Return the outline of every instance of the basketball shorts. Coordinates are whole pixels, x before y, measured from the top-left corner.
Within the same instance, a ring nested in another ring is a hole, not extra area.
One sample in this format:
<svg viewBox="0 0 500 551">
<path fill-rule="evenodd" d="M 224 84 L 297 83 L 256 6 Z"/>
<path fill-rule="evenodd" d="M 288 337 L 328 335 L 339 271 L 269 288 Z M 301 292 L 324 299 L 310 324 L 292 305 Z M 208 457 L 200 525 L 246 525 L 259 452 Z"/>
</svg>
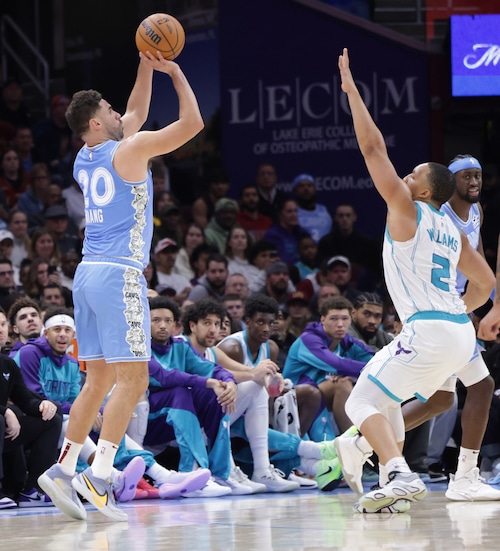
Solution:
<svg viewBox="0 0 500 551">
<path fill-rule="evenodd" d="M 93 257 L 91 261 L 84 259 L 78 266 L 74 280 L 73 291 L 76 332 L 78 341 L 79 359 L 86 361 L 102 359 L 109 363 L 140 361 L 149 361 L 151 353 L 150 324 L 149 305 L 147 299 L 147 284 L 138 263 L 132 261 L 112 259 L 104 257 Z"/>
<path fill-rule="evenodd" d="M 475 356 L 466 366 L 446 380 L 442 386 L 437 390 L 451 392 L 455 392 L 457 379 L 461 381 L 465 387 L 469 387 L 483 380 L 490 374 L 488 369 L 481 354 L 476 344 Z"/>
<path fill-rule="evenodd" d="M 416 319 L 405 324 L 401 333 L 388 345 L 378 352 L 367 364 L 364 369 L 367 373 L 369 379 L 380 387 L 390 397 L 399 403 L 414 397 L 425 401 L 455 373 L 460 373 L 475 356 L 476 342 L 474 327 L 470 321 L 459 323 L 443 319 Z M 467 320 L 465 315 L 456 319 Z"/>
</svg>

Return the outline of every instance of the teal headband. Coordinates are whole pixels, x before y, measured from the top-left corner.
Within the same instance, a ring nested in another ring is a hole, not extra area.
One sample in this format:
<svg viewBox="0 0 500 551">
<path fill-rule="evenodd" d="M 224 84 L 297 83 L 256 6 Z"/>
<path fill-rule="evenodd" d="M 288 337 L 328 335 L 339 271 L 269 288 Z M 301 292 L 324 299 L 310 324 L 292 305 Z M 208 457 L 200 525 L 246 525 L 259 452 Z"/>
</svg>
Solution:
<svg viewBox="0 0 500 551">
<path fill-rule="evenodd" d="M 476 158 L 472 157 L 465 157 L 467 158 L 462 158 L 455 161 L 451 163 L 447 168 L 454 174 L 462 170 L 474 168 L 476 169 L 483 170 L 479 162 Z"/>
</svg>

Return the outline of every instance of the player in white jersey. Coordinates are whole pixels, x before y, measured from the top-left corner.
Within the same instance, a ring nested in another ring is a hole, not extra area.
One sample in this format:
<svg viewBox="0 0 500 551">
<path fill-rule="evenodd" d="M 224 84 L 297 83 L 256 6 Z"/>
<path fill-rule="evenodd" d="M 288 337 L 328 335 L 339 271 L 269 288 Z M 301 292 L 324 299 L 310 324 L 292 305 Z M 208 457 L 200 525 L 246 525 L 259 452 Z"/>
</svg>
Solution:
<svg viewBox="0 0 500 551">
<path fill-rule="evenodd" d="M 177 63 L 165 60 L 158 51 L 155 55 L 141 53 L 136 81 L 128 101 L 126 112 L 122 117 L 96 90 L 78 91 L 73 97 L 66 114 L 69 126 L 85 143 L 75 161 L 74 176 L 83 191 L 86 222 L 83 260 L 76 272 L 73 291 L 80 357 L 86 360 L 87 372 L 86 383 L 72 406 L 71 417 L 58 462 L 40 477 L 39 484 L 65 514 L 78 519 L 86 519 L 86 513 L 76 493 L 75 489 L 100 511 L 114 520 L 127 521 L 127 515 L 116 507 L 109 479 L 116 451 L 128 425 L 135 406 L 148 387 L 148 360 L 150 356 L 149 319 L 146 293 L 147 287 L 142 271 L 148 264 L 153 226 L 152 209 L 152 182 L 148 165 L 150 158 L 168 153 L 183 145 L 201 131 L 203 124 L 196 97 Z M 170 76 L 179 101 L 179 119 L 158 131 L 139 131 L 148 118 L 154 70 Z M 104 399 L 115 383 L 115 388 L 105 407 L 96 457 L 92 467 L 74 477 L 78 454 Z"/>
<path fill-rule="evenodd" d="M 453 176 L 445 166 L 434 163 L 422 163 L 403 179 L 398 176 L 388 154 L 384 139 L 362 99 L 349 68 L 348 52 L 345 48 L 338 62 L 343 90 L 347 96 L 360 149 L 375 186 L 387 205 L 388 212 L 383 254 L 385 278 L 389 292 L 403 325 L 402 331 L 394 340 L 375 355 L 362 372 L 346 404 L 346 412 L 363 436 L 355 438 L 337 438 L 334 442 L 347 481 L 354 489 L 362 492 L 361 465 L 374 449 L 388 474 L 388 485 L 361 496 L 357 508 L 360 512 L 377 512 L 402 500 L 408 502 L 422 499 L 428 491 L 416 473 L 412 473 L 402 455 L 405 430 L 400 403 L 413 397 L 427 400 L 451 374 L 465 365 L 473 355 L 475 346 L 475 330 L 466 314 L 485 303 L 494 285 L 494 277 L 486 262 L 470 245 L 465 237 L 439 209 L 452 195 L 454 188 Z M 456 290 L 456 271 L 458 267 L 470 282 L 462 300 Z"/>
<path fill-rule="evenodd" d="M 456 501 L 471 501 L 500 500 L 500 491 L 482 481 L 479 475 L 478 462 L 480 449 L 488 421 L 491 398 L 494 390 L 494 382 L 480 352 L 477 350 L 472 360 L 457 375 L 468 390 L 461 418 L 462 430 L 462 439 L 456 475 L 451 475 L 449 487 L 446 493 L 447 498 Z M 441 208 L 451 219 L 453 223 L 467 238 L 471 246 L 484 256 L 480 232 L 482 217 L 482 212 L 479 202 L 482 180 L 482 169 L 479 161 L 470 155 L 459 155 L 450 162 L 448 169 L 454 174 L 455 190 L 452 196 Z M 455 375 L 448 379 L 432 397 L 425 403 L 415 400 L 402 407 L 407 431 L 441 413 L 446 411 L 453 405 L 457 376 Z M 457 270 L 457 292 L 463 294 L 467 280 L 461 272 Z M 450 422 L 454 425 L 455 415 L 451 414 Z"/>
</svg>

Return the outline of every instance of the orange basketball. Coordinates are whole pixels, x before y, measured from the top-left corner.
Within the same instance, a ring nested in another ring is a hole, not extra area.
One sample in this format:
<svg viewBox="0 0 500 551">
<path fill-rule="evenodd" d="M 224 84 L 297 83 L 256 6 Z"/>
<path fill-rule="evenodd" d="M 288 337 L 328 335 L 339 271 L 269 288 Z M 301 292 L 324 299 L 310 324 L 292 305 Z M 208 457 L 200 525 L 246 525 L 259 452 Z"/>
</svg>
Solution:
<svg viewBox="0 0 500 551">
<path fill-rule="evenodd" d="M 150 51 L 154 56 L 158 50 L 165 59 L 172 60 L 178 56 L 184 47 L 185 41 L 185 33 L 183 28 L 177 19 L 168 14 L 162 13 L 157 13 L 149 16 L 142 21 L 138 27 L 136 33 L 135 38 L 137 49 L 143 53 Z"/>
</svg>

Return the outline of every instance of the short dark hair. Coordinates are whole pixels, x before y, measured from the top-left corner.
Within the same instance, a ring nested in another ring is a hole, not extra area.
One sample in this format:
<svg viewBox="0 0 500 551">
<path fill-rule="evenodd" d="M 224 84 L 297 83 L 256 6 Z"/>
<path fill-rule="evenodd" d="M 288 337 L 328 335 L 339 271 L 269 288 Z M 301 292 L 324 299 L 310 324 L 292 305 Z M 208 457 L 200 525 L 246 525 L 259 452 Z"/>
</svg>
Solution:
<svg viewBox="0 0 500 551">
<path fill-rule="evenodd" d="M 383 303 L 382 299 L 378 293 L 366 292 L 357 296 L 353 302 L 353 308 L 356 309 L 360 308 L 366 304 L 371 304 L 383 307 Z"/>
<path fill-rule="evenodd" d="M 173 315 L 175 322 L 178 322 L 180 318 L 180 311 L 179 307 L 176 302 L 164 296 L 149 297 L 148 299 L 150 311 L 158 309 L 167 309 L 171 311 Z"/>
<path fill-rule="evenodd" d="M 210 314 L 220 317 L 221 321 L 228 313 L 222 305 L 209 299 L 204 299 L 191 305 L 187 308 L 183 314 L 182 318 L 183 332 L 187 335 L 191 334 L 190 322 L 197 324 L 199 320 L 205 319 Z"/>
<path fill-rule="evenodd" d="M 53 306 L 48 307 L 46 311 L 43 320 L 44 325 L 48 319 L 57 315 L 66 315 L 74 319 L 74 314 L 72 309 L 64 307 L 51 305 Z"/>
<path fill-rule="evenodd" d="M 208 267 L 211 262 L 223 263 L 227 269 L 228 265 L 228 261 L 227 257 L 220 253 L 212 253 L 207 259 L 206 264 L 208 270 Z"/>
<path fill-rule="evenodd" d="M 100 101 L 103 99 L 102 94 L 94 90 L 82 90 L 74 94 L 65 114 L 66 119 L 70 128 L 79 138 L 89 130 L 89 122 L 91 118 L 95 116 L 100 107 Z"/>
<path fill-rule="evenodd" d="M 41 315 L 41 309 L 38 302 L 28 297 L 19 297 L 11 306 L 8 312 L 8 317 L 9 323 L 11 327 L 16 325 L 16 319 L 18 312 L 22 309 L 27 307 L 31 307 L 35 309 Z"/>
<path fill-rule="evenodd" d="M 330 297 L 323 302 L 319 310 L 320 316 L 326 316 L 330 310 L 342 310 L 347 309 L 351 314 L 353 307 L 352 303 L 346 298 L 342 296 L 333 296 L 335 297 Z"/>
<path fill-rule="evenodd" d="M 268 296 L 261 293 L 258 293 L 248 298 L 245 302 L 245 318 L 252 318 L 258 313 L 267 313 L 274 314 L 277 318 L 279 310 L 279 305 L 277 301 L 273 298 Z"/>
<path fill-rule="evenodd" d="M 262 252 L 273 251 L 277 251 L 277 246 L 272 243 L 268 241 L 264 240 L 259 240 L 256 244 L 252 246 L 248 254 L 249 262 L 253 264 L 256 257 Z"/>
<path fill-rule="evenodd" d="M 12 266 L 12 262 L 9 258 L 5 257 L 0 257 L 0 264 L 10 264 L 8 265 Z"/>
<path fill-rule="evenodd" d="M 431 199 L 437 203 L 440 206 L 450 199 L 455 190 L 455 178 L 449 169 L 445 166 L 441 164 L 433 162 L 429 162 L 428 165 L 430 169 L 428 177 L 431 187 Z"/>
</svg>

